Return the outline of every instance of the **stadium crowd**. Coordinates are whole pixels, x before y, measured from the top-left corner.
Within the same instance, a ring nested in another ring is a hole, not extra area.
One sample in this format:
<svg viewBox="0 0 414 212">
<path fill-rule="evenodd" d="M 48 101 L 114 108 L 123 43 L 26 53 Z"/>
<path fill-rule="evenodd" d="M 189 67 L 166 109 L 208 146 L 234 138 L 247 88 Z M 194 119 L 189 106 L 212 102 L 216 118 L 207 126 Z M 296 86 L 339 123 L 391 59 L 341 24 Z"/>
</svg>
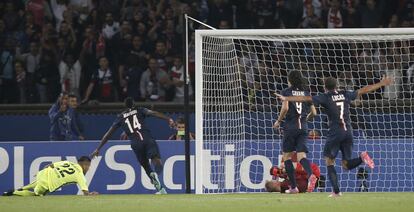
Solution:
<svg viewBox="0 0 414 212">
<path fill-rule="evenodd" d="M 73 94 L 81 99 L 83 103 L 93 100 L 104 102 L 122 101 L 127 95 L 138 101 L 183 101 L 183 89 L 182 32 L 183 26 L 182 14 L 186 13 L 216 28 L 330 28 L 353 27 L 414 27 L 414 0 L 389 1 L 385 0 L 259 0 L 201 0 L 197 1 L 183 0 L 6 0 L 0 2 L 0 103 L 36 103 L 55 102 L 61 90 Z M 192 80 L 194 75 L 194 36 L 191 36 L 189 66 Z M 200 28 L 195 24 L 190 24 L 191 29 Z"/>
</svg>

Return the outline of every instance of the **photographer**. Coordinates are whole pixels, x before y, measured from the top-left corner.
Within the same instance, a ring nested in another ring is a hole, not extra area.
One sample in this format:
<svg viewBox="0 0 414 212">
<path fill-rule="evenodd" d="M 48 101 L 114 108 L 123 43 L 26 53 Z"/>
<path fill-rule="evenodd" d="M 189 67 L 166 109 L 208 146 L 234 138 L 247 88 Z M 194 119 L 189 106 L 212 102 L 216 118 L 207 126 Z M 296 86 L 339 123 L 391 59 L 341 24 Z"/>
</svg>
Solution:
<svg viewBox="0 0 414 212">
<path fill-rule="evenodd" d="M 68 102 L 69 97 L 67 93 L 61 93 L 60 97 L 59 97 L 57 103 L 53 104 L 49 111 L 49 116 L 51 125 L 50 132 L 50 140 L 57 141 L 72 140 L 77 139 L 82 137 L 78 136 L 76 135 L 80 135 L 79 128 L 76 121 L 75 122 L 75 117 L 73 109 L 69 107 Z"/>
<path fill-rule="evenodd" d="M 185 122 L 183 117 L 178 117 L 176 121 L 176 128 L 177 132 L 174 134 L 170 136 L 168 140 L 184 140 L 185 138 Z M 195 140 L 195 134 L 190 132 L 189 134 L 190 140 Z"/>
</svg>

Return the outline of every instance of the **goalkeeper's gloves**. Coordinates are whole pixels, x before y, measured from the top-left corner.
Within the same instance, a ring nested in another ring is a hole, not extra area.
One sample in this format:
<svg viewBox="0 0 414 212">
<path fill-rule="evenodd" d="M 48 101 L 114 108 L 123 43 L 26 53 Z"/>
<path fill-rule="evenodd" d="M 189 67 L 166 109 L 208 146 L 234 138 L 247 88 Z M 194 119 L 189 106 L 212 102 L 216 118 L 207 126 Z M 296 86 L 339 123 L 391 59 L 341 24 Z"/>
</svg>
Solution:
<svg viewBox="0 0 414 212">
<path fill-rule="evenodd" d="M 280 168 L 276 166 L 273 166 L 270 170 L 270 175 L 277 177 L 282 174 L 283 174 L 283 170 Z"/>
</svg>

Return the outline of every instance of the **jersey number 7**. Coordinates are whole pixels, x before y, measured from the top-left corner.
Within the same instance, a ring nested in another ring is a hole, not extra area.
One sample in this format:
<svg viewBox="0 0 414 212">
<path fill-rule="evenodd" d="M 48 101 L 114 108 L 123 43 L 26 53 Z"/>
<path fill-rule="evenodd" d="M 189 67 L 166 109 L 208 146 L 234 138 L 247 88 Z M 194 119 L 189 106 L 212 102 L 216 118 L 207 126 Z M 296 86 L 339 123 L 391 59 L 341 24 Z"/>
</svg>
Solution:
<svg viewBox="0 0 414 212">
<path fill-rule="evenodd" d="M 343 122 L 344 108 L 344 102 L 336 102 L 336 104 L 339 108 L 340 112 L 340 118 Z"/>
<path fill-rule="evenodd" d="M 130 133 L 134 133 L 134 132 L 138 134 L 139 135 L 141 140 L 143 140 L 143 138 L 142 134 L 138 131 L 141 130 L 141 124 L 140 124 L 136 115 L 133 115 L 132 118 L 133 125 L 131 125 L 130 120 L 129 118 L 125 119 L 125 122 L 128 126 Z"/>
</svg>

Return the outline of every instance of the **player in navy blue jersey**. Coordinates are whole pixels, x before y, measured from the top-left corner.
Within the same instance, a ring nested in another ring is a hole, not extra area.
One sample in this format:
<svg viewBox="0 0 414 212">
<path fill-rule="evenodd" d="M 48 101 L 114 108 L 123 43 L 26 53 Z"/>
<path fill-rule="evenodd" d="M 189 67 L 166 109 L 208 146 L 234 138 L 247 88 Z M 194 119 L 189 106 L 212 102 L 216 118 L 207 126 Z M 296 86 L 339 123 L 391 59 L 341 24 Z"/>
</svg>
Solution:
<svg viewBox="0 0 414 212">
<path fill-rule="evenodd" d="M 333 188 L 333 192 L 329 197 L 337 197 L 341 195 L 336 171 L 334 167 L 336 156 L 340 150 L 342 154 L 342 167 L 346 170 L 350 170 L 356 168 L 363 162 L 369 166 L 372 170 L 374 167 L 374 162 L 370 157 L 367 152 L 362 152 L 358 158 L 352 158 L 352 150 L 353 142 L 352 131 L 349 114 L 349 107 L 352 101 L 360 97 L 361 95 L 369 93 L 378 89 L 392 84 L 392 79 L 385 76 L 380 82 L 375 84 L 366 86 L 356 91 L 337 91 L 337 80 L 331 77 L 330 77 L 325 80 L 324 84 L 326 92 L 315 96 L 293 96 L 287 97 L 282 95 L 276 94 L 282 101 L 297 102 L 312 102 L 316 105 L 320 105 L 324 108 L 329 120 L 329 129 L 323 152 L 326 162 L 328 172 L 328 176 Z"/>
<path fill-rule="evenodd" d="M 292 156 L 296 151 L 297 155 L 297 160 L 302 166 L 307 174 L 308 182 L 307 192 L 311 192 L 314 190 L 317 179 L 315 175 L 313 175 L 310 164 L 306 157 L 308 150 L 306 145 L 307 135 L 307 121 L 316 115 L 316 109 L 311 103 L 305 102 L 293 102 L 283 101 L 281 111 L 279 116 L 273 127 L 275 128 L 279 128 L 283 119 L 285 119 L 283 134 L 282 146 L 283 158 L 286 172 L 289 178 L 290 185 L 290 189 L 284 193 L 295 194 L 299 192 L 295 178 L 295 169 L 292 162 Z M 310 96 L 309 92 L 305 89 L 305 82 L 300 72 L 298 71 L 291 71 L 288 76 L 288 88 L 282 91 L 282 96 Z"/>
<path fill-rule="evenodd" d="M 100 150 L 106 143 L 113 133 L 120 127 L 124 130 L 131 142 L 131 147 L 135 154 L 139 162 L 159 194 L 166 194 L 165 189 L 158 176 L 162 173 L 163 167 L 158 146 L 151 134 L 150 130 L 146 127 L 145 122 L 146 117 L 151 116 L 166 120 L 171 127 L 175 127 L 175 123 L 172 119 L 161 113 L 140 107 L 135 107 L 132 98 L 127 97 L 125 101 L 126 110 L 119 114 L 113 124 L 103 137 L 98 147 L 90 156 L 94 157 L 98 156 Z M 150 164 L 149 159 L 150 159 L 155 171 L 154 172 Z"/>
</svg>

